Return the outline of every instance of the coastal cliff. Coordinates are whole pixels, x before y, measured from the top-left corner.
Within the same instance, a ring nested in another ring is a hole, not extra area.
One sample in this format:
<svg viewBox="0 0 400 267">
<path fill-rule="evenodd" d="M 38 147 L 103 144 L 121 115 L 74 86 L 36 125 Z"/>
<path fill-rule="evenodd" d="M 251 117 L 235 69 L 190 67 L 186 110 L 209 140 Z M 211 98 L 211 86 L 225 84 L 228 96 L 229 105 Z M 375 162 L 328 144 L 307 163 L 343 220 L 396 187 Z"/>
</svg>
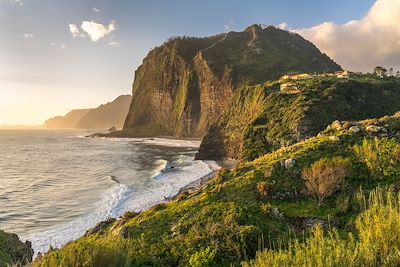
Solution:
<svg viewBox="0 0 400 267">
<path fill-rule="evenodd" d="M 288 72 L 330 72 L 342 69 L 327 56 L 319 51 L 315 46 L 298 35 L 281 30 L 271 26 L 264 28 L 258 25 L 252 25 L 242 32 L 231 32 L 204 38 L 193 38 L 189 37 L 173 38 L 150 52 L 143 61 L 142 65 L 136 70 L 132 93 L 133 97 L 121 136 L 148 136 L 203 137 L 212 123 L 216 121 L 226 109 L 237 89 L 244 85 L 253 85 L 278 78 Z"/>
</svg>

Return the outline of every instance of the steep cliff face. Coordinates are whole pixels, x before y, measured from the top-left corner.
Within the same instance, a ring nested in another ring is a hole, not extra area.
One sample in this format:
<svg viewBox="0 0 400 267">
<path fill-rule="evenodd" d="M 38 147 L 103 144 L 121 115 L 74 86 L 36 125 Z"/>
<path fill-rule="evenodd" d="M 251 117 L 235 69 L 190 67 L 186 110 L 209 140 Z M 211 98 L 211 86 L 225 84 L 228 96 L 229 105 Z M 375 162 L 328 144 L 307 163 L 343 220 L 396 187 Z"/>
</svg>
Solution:
<svg viewBox="0 0 400 267">
<path fill-rule="evenodd" d="M 242 32 L 231 32 L 205 38 L 175 38 L 150 52 L 136 72 L 132 90 L 133 96 L 129 111 L 124 126 L 124 132 L 129 136 L 150 135 L 167 135 L 181 137 L 202 137 L 210 126 L 226 109 L 236 89 L 245 84 L 257 84 L 264 81 L 278 78 L 282 74 L 292 71 L 311 72 L 328 72 L 341 69 L 330 58 L 320 52 L 315 46 L 298 35 L 270 27 L 264 29 L 257 25 L 253 25 Z"/>
<path fill-rule="evenodd" d="M 391 114 L 399 110 L 400 106 L 400 80 L 392 78 L 384 79 L 371 75 L 356 75 L 349 79 L 343 79 L 332 77 L 319 77 L 302 81 L 293 82 L 298 89 L 294 91 L 280 91 L 280 81 L 269 82 L 253 87 L 243 87 L 237 90 L 227 110 L 210 128 L 203 140 L 196 158 L 203 159 L 240 158 L 250 160 L 280 148 L 314 136 L 334 120 L 359 120 Z"/>
</svg>

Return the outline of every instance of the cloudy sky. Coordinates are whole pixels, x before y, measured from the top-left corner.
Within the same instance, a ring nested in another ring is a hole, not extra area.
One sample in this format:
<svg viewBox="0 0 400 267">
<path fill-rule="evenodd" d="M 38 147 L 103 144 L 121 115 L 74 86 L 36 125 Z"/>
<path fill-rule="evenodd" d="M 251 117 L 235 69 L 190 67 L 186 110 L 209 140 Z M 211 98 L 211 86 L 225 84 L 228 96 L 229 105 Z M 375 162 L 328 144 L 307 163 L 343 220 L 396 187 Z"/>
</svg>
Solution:
<svg viewBox="0 0 400 267">
<path fill-rule="evenodd" d="M 313 42 L 345 68 L 357 71 L 367 71 L 378 65 L 400 69 L 400 25 L 398 17 L 400 13 L 400 0 L 338 0 L 332 1 L 310 0 L 305 1 L 291 0 L 260 0 L 256 1 L 226 0 L 94 0 L 71 1 L 67 0 L 0 0 L 0 124 L 40 124 L 48 117 L 64 114 L 72 108 L 93 107 L 111 100 L 121 94 L 130 93 L 133 73 L 150 49 L 160 44 L 167 38 L 178 35 L 205 36 L 232 30 L 240 31 L 253 23 L 277 25 L 288 30 L 296 31 Z"/>
</svg>

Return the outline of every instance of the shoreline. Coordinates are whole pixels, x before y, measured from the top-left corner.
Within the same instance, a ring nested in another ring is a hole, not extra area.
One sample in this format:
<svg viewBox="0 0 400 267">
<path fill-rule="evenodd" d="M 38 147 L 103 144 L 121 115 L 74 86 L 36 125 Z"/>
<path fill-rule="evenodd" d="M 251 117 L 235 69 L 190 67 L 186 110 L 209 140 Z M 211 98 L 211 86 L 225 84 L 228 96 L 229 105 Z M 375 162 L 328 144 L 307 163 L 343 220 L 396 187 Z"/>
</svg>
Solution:
<svg viewBox="0 0 400 267">
<path fill-rule="evenodd" d="M 179 197 L 183 195 L 190 195 L 197 194 L 203 190 L 210 180 L 211 180 L 222 170 L 228 167 L 232 167 L 232 162 L 228 160 L 227 161 L 212 161 L 213 163 L 205 161 L 209 165 L 215 164 L 220 168 L 216 169 L 210 166 L 210 171 L 208 174 L 204 175 L 180 188 L 175 191 L 176 193 L 159 200 L 139 210 L 127 210 L 122 214 L 118 216 L 112 218 L 117 222 L 123 220 L 128 214 L 133 212 L 138 213 L 146 212 L 155 206 L 168 203 L 175 201 L 179 201 Z M 70 240 L 59 247 L 57 245 L 56 249 L 60 249 L 69 243 L 78 240 L 86 235 L 91 232 L 96 232 L 104 226 L 107 225 L 107 220 L 104 219 L 99 221 L 90 228 L 86 229 L 83 234 L 76 238 L 77 239 Z M 48 250 L 46 251 L 34 251 L 34 259 L 40 255 L 47 254 Z"/>
<path fill-rule="evenodd" d="M 179 195 L 187 193 L 189 194 L 193 194 L 203 190 L 205 186 L 209 181 L 217 175 L 220 171 L 225 170 L 230 170 L 234 169 L 237 165 L 238 163 L 236 160 L 232 159 L 224 159 L 226 160 L 215 161 L 220 168 L 221 169 L 215 170 L 214 170 L 208 174 L 203 176 L 196 180 L 191 182 L 185 186 L 181 188 L 180 189 L 178 193 L 173 196 L 166 198 L 166 203 L 177 200 L 179 196 Z"/>
</svg>

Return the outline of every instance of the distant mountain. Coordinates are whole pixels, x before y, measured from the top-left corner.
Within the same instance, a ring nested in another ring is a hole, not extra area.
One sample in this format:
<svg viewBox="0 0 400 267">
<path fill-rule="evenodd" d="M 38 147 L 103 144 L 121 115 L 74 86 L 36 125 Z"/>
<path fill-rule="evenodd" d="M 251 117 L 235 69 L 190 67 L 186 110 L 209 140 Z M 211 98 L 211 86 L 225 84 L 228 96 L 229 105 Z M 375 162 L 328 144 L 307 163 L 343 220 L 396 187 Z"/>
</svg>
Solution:
<svg viewBox="0 0 400 267">
<path fill-rule="evenodd" d="M 81 109 L 73 110 L 64 116 L 58 116 L 47 120 L 44 124 L 44 128 L 67 128 L 90 129 L 107 129 L 113 127 L 115 127 L 120 130 L 123 126 L 124 121 L 126 117 L 131 99 L 131 95 L 121 95 L 111 102 L 101 105 L 96 108 L 90 109 Z"/>
<path fill-rule="evenodd" d="M 79 122 L 90 110 L 91 109 L 77 109 L 69 112 L 66 115 L 62 116 L 57 116 L 49 119 L 45 121 L 44 126 L 46 128 L 76 128 L 76 127 Z"/>
<path fill-rule="evenodd" d="M 171 39 L 162 45 L 149 52 L 142 64 L 135 73 L 132 102 L 124 126 L 125 136 L 152 135 L 167 135 L 181 137 L 202 137 L 212 123 L 216 121 L 229 104 L 236 90 L 245 84 L 252 85 L 275 79 L 289 72 L 329 72 L 340 70 L 341 67 L 320 51 L 310 42 L 296 34 L 281 30 L 271 26 L 264 28 L 258 25 L 253 25 L 241 32 L 231 32 L 203 38 L 184 37 Z"/>
</svg>

